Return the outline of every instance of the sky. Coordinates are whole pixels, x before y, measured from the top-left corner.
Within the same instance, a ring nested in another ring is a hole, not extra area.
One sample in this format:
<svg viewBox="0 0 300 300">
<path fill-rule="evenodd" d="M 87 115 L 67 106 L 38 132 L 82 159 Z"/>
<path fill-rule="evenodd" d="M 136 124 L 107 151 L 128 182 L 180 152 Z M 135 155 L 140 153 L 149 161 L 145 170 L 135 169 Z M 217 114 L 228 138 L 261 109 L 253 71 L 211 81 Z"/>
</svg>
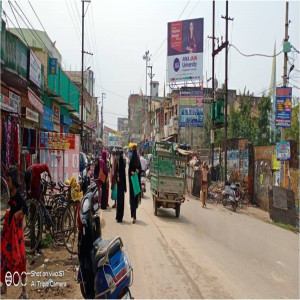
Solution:
<svg viewBox="0 0 300 300">
<path fill-rule="evenodd" d="M 143 56 L 147 49 L 152 54 L 150 62 L 153 66 L 154 80 L 158 81 L 160 85 L 159 96 L 163 96 L 164 85 L 166 81 L 167 55 L 167 22 L 197 18 L 204 18 L 203 53 L 204 51 L 203 65 L 204 87 L 211 87 L 211 81 L 206 82 L 212 75 L 212 41 L 207 37 L 212 35 L 212 1 L 180 0 L 91 0 L 91 4 L 85 3 L 85 50 L 94 54 L 85 56 L 85 68 L 90 67 L 95 73 L 96 84 L 95 89 L 95 96 L 101 97 L 102 92 L 107 94 L 104 100 L 104 125 L 117 129 L 117 117 L 126 117 L 128 113 L 128 98 L 131 93 L 139 93 L 141 89 L 145 94 L 146 65 Z M 229 16 L 235 20 L 229 22 L 229 43 L 235 45 L 243 54 L 258 54 L 273 55 L 274 47 L 276 41 L 276 53 L 281 52 L 284 35 L 285 13 L 285 1 L 229 1 Z M 63 58 L 63 70 L 81 70 L 81 16 L 82 4 L 81 0 L 29 0 L 32 5 L 48 35 L 52 41 L 56 41 L 56 46 Z M 270 84 L 273 58 L 255 56 L 251 57 L 245 57 L 238 53 L 234 48 L 230 47 L 229 51 L 228 72 L 228 88 L 243 92 L 245 88 L 258 97 L 264 91 L 267 95 Z M 289 1 L 289 41 L 300 52 L 299 30 L 300 26 L 299 14 L 300 10 L 300 1 Z M 289 55 L 289 61 L 296 66 L 290 75 L 290 85 L 294 85 L 293 95 L 299 96 L 300 78 L 299 54 L 293 50 Z M 220 17 L 225 15 L 225 1 L 216 1 L 216 15 L 215 36 L 225 40 L 225 20 Z M 42 30 L 42 27 L 27 0 L 18 0 L 17 2 L 35 29 Z M 224 82 L 225 74 L 225 50 L 215 58 L 215 74 L 220 86 Z M 282 82 L 284 56 L 281 54 L 276 57 L 277 71 L 276 82 L 280 86 Z M 17 25 L 7 0 L 2 5 L 10 19 Z M 25 27 L 20 18 L 19 25 Z M 150 92 L 148 76 L 148 94 Z M 8 21 L 10 27 L 15 27 Z"/>
</svg>

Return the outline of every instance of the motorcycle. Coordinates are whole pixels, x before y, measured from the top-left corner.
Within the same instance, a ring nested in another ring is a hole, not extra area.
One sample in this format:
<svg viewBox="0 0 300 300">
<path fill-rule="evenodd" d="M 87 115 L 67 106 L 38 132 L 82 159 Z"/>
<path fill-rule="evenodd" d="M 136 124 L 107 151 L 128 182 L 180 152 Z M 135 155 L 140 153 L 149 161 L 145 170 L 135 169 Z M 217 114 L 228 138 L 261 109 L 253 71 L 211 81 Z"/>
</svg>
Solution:
<svg viewBox="0 0 300 300">
<path fill-rule="evenodd" d="M 236 212 L 237 207 L 240 206 L 241 208 L 241 203 L 239 191 L 239 184 L 231 184 L 227 181 L 225 185 L 225 190 L 223 193 L 223 197 L 222 202 L 223 206 L 231 205 L 233 213 L 234 212 Z"/>
<path fill-rule="evenodd" d="M 121 299 L 132 299 L 129 287 L 132 285 L 133 272 L 132 268 L 123 250 L 123 242 L 121 238 L 117 237 L 111 240 L 103 240 L 101 237 L 101 232 L 100 219 L 98 215 L 99 204 L 97 195 L 98 188 L 87 193 L 82 199 L 78 216 L 78 227 L 79 231 L 78 240 L 78 255 L 80 266 L 77 280 L 80 285 L 82 296 L 86 299 L 100 298 Z"/>
<path fill-rule="evenodd" d="M 141 171 L 141 195 L 142 199 L 144 197 L 144 193 L 146 193 L 146 173 L 145 171 Z"/>
</svg>

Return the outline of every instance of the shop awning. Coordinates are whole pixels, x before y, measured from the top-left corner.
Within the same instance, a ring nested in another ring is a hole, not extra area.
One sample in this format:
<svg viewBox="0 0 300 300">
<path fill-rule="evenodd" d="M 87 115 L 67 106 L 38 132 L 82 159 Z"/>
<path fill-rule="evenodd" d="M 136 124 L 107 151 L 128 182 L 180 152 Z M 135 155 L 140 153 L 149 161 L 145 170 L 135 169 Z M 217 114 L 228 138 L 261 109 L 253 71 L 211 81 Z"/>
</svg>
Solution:
<svg viewBox="0 0 300 300">
<path fill-rule="evenodd" d="M 172 140 L 173 138 L 174 137 L 178 134 L 173 134 L 175 135 L 172 135 L 166 138 L 160 140 L 163 142 L 166 142 Z"/>
<path fill-rule="evenodd" d="M 181 149 L 176 150 L 182 155 L 187 156 L 191 154 L 194 154 L 190 151 L 185 150 Z"/>
</svg>

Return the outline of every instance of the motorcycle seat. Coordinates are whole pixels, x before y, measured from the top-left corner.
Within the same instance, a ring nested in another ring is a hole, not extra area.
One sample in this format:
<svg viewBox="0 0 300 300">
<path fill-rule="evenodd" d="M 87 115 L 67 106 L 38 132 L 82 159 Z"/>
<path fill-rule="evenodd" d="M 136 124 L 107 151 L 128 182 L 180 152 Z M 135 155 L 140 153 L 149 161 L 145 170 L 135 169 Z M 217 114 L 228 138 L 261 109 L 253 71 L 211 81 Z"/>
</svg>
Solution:
<svg viewBox="0 0 300 300">
<path fill-rule="evenodd" d="M 112 240 L 102 240 L 95 246 L 97 250 L 95 257 L 95 260 L 97 264 L 106 254 L 108 250 L 108 247 L 110 243 Z M 120 242 L 121 241 L 117 240 L 112 247 L 110 247 L 108 255 L 109 258 L 114 257 L 112 256 L 120 250 Z"/>
<path fill-rule="evenodd" d="M 231 185 L 230 188 L 230 189 L 235 190 L 239 189 L 237 188 L 239 187 L 235 185 Z"/>
</svg>

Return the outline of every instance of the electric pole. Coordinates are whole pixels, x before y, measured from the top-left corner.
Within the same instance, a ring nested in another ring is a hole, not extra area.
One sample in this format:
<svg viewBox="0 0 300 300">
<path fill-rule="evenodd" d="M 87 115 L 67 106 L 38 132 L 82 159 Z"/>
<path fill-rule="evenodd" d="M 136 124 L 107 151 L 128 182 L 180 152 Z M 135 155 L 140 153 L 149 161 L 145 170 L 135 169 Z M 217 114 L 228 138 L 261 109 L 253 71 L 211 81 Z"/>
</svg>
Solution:
<svg viewBox="0 0 300 300">
<path fill-rule="evenodd" d="M 146 79 L 145 92 L 146 97 L 147 95 L 147 76 L 148 62 L 149 62 L 152 55 L 149 55 L 149 50 L 147 50 L 143 56 L 143 60 L 147 61 L 146 62 Z"/>
<path fill-rule="evenodd" d="M 81 89 L 82 87 L 81 94 L 81 145 L 83 151 L 83 100 L 84 82 L 84 74 L 83 76 L 84 70 L 84 0 L 82 0 L 82 61 L 81 78 Z"/>
<path fill-rule="evenodd" d="M 152 73 L 152 68 L 153 68 L 152 66 L 148 66 L 149 69 L 150 67 L 150 71 L 151 70 L 149 74 L 148 74 L 150 78 L 150 139 L 153 143 L 153 139 L 152 135 L 153 131 L 152 124 L 153 126 L 152 121 L 152 80 L 155 75 L 155 74 Z"/>
<path fill-rule="evenodd" d="M 104 93 L 102 93 L 102 99 L 101 114 L 101 138 L 103 143 L 103 127 L 104 123 L 103 116 L 103 101 L 105 98 L 106 94 Z"/>
<path fill-rule="evenodd" d="M 285 25 L 285 35 L 284 42 L 288 42 L 289 37 L 288 34 L 288 25 L 289 27 L 288 15 L 289 3 L 287 0 L 286 4 L 286 8 Z M 287 54 L 289 53 L 285 52 L 284 55 L 284 59 L 283 76 L 283 87 L 286 87 L 287 83 L 287 62 L 288 58 Z M 281 141 L 284 141 L 285 139 L 285 130 L 282 126 L 281 131 Z"/>
<path fill-rule="evenodd" d="M 81 141 L 82 151 L 83 149 L 83 102 L 84 94 L 83 96 L 84 90 L 84 53 L 86 53 L 90 55 L 92 55 L 94 54 L 84 51 L 84 19 L 85 15 L 84 8 L 84 2 L 91 2 L 91 0 L 82 0 L 82 52 L 82 59 L 81 78 Z"/>
</svg>

